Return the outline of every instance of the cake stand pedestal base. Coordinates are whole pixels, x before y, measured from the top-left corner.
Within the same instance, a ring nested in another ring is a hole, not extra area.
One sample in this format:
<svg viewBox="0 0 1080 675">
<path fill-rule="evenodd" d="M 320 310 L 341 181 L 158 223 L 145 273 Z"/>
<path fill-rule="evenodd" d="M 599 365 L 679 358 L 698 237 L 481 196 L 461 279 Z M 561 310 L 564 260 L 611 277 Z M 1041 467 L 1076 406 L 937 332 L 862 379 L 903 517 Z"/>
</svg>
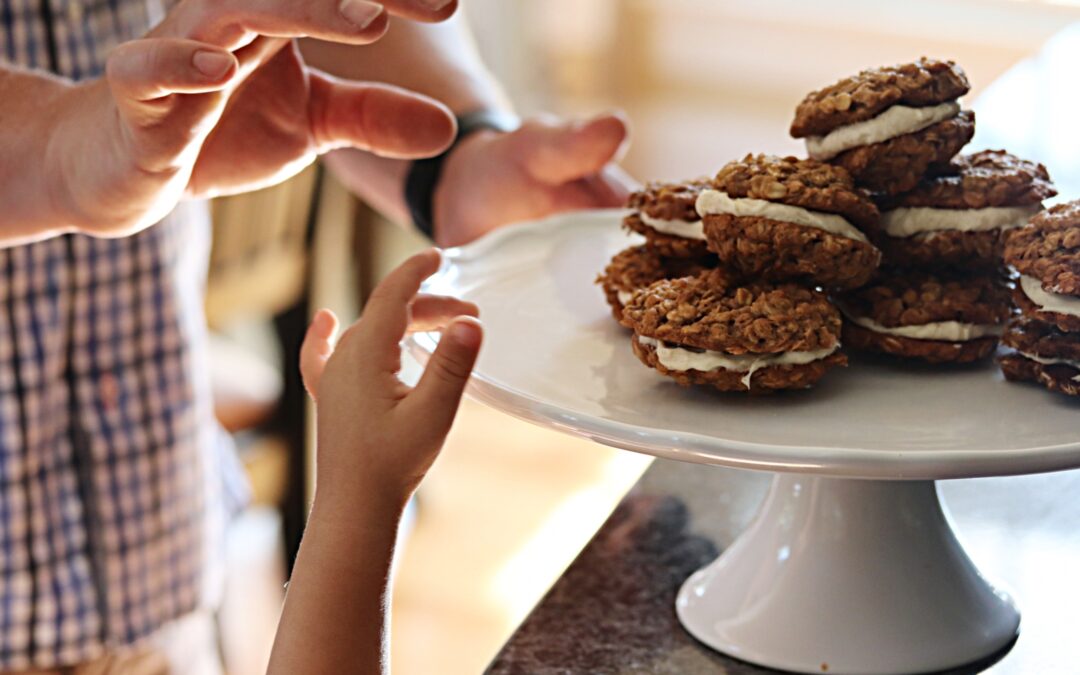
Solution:
<svg viewBox="0 0 1080 675">
<path fill-rule="evenodd" d="M 696 639 L 724 653 L 755 664 L 797 672 L 845 674 L 926 673 L 973 663 L 1004 649 L 1017 635 L 1020 615 L 1009 595 L 993 588 L 979 573 L 950 530 L 933 481 L 888 481 L 826 478 L 794 474 L 777 474 L 762 508 L 751 525 L 718 559 L 689 578 L 678 593 L 676 610 L 682 624 Z"/>
</svg>

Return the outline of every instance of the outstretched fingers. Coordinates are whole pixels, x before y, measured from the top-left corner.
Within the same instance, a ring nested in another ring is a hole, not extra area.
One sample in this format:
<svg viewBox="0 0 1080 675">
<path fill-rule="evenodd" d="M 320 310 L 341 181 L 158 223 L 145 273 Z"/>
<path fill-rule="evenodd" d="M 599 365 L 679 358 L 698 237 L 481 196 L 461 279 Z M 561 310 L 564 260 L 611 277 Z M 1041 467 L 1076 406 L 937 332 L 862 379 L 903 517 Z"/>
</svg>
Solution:
<svg viewBox="0 0 1080 675">
<path fill-rule="evenodd" d="M 314 0 L 299 2 L 295 0 L 184 0 L 156 30 L 156 34 L 177 37 L 191 37 L 232 50 L 243 46 L 255 35 L 282 38 L 308 37 L 348 44 L 368 44 L 381 38 L 388 28 L 390 15 L 426 22 L 443 21 L 455 12 L 456 0 Z"/>
<path fill-rule="evenodd" d="M 482 339 L 482 328 L 476 317 L 478 310 L 474 304 L 445 296 L 418 294 L 422 282 L 438 270 L 441 258 L 437 249 L 429 249 L 410 258 L 389 274 L 369 297 L 363 316 L 344 333 L 336 349 L 359 381 L 373 383 L 394 381 L 401 385 L 393 397 L 408 410 L 406 417 L 425 421 L 416 425 L 414 430 L 430 440 L 441 440 L 452 423 L 460 400 L 476 360 Z M 336 317 L 324 310 L 315 316 L 301 349 L 301 371 L 306 390 L 317 398 L 323 371 L 335 350 L 331 340 L 337 326 Z M 410 391 L 396 380 L 401 354 L 400 342 L 408 330 L 431 330 L 443 327 L 443 335 L 417 386 Z"/>
<path fill-rule="evenodd" d="M 189 37 L 231 50 L 243 47 L 256 36 L 283 38 L 309 37 L 350 44 L 368 44 L 382 37 L 389 26 L 389 16 L 384 5 L 364 0 L 314 0 L 303 2 L 292 0 L 183 0 L 152 33 L 156 36 Z"/>
<path fill-rule="evenodd" d="M 443 335 L 420 380 L 403 405 L 408 406 L 412 415 L 422 416 L 430 422 L 428 429 L 435 437 L 441 438 L 449 431 L 457 412 L 459 404 L 478 356 L 483 338 L 482 326 L 476 318 L 464 316 L 456 319 L 443 331 Z"/>
<path fill-rule="evenodd" d="M 369 298 L 360 321 L 347 331 L 342 340 L 356 341 L 352 347 L 362 354 L 364 367 L 383 373 L 396 374 L 400 369 L 400 343 L 409 327 L 409 307 L 424 280 L 437 271 L 441 258 L 437 249 L 429 249 L 411 257 L 394 270 L 378 285 Z"/>
</svg>

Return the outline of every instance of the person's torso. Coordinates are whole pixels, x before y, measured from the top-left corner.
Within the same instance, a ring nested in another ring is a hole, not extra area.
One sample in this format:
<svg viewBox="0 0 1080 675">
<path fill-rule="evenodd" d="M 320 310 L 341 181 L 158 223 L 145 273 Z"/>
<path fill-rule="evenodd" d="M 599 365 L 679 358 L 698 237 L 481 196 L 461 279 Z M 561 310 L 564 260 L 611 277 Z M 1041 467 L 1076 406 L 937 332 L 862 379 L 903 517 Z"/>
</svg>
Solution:
<svg viewBox="0 0 1080 675">
<path fill-rule="evenodd" d="M 215 537 L 207 523 L 219 521 L 223 464 L 228 462 L 212 413 L 206 375 L 202 305 L 209 222 L 205 204 L 187 203 L 157 225 L 129 238 L 103 239 L 69 235 L 0 251 L 0 671 L 71 664 L 90 658 L 111 646 L 136 642 L 205 601 L 211 584 L 205 564 Z M 122 41 L 138 38 L 165 15 L 166 6 L 156 0 L 0 0 L 0 62 L 53 72 L 77 81 L 101 75 L 108 52 Z"/>
</svg>

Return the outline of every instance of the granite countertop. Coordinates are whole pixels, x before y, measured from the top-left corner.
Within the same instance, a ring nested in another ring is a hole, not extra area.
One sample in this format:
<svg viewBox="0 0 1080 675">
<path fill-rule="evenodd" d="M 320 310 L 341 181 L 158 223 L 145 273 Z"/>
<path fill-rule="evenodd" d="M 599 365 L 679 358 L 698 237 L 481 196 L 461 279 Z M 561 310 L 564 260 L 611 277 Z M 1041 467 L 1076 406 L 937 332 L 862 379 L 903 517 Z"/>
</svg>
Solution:
<svg viewBox="0 0 1080 675">
<path fill-rule="evenodd" d="M 698 643 L 682 629 L 673 611 L 677 589 L 690 574 L 713 560 L 747 526 L 770 484 L 767 474 L 657 460 L 499 653 L 486 672 L 493 674 L 636 674 L 760 673 L 774 672 L 726 657 Z M 1080 662 L 1080 647 L 1072 633 L 1080 621 L 1080 581 L 1073 571 L 1080 568 L 1080 543 L 1074 527 L 1080 520 L 1080 471 L 1049 475 L 942 482 L 940 491 L 961 540 L 982 571 L 1016 595 L 1023 615 L 1020 639 L 1012 650 L 955 672 L 1034 673 L 1060 672 Z"/>
<path fill-rule="evenodd" d="M 768 475 L 705 469 L 699 466 L 658 460 L 615 510 L 603 527 L 525 622 L 490 667 L 488 673 L 643 673 L 680 674 L 704 672 L 749 673 L 763 670 L 725 658 L 700 645 L 680 627 L 674 612 L 675 593 L 688 575 L 712 561 L 746 523 L 768 487 Z M 703 522 L 701 514 L 716 512 L 722 516 Z"/>
</svg>

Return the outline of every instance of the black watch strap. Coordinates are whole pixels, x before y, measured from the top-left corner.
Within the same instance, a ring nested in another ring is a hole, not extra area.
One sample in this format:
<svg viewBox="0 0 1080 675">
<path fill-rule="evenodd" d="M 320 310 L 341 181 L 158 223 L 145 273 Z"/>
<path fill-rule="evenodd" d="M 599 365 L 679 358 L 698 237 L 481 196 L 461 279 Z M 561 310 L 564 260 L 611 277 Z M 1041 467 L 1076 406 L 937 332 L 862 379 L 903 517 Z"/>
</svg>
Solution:
<svg viewBox="0 0 1080 675">
<path fill-rule="evenodd" d="M 486 129 L 504 132 L 512 131 L 519 126 L 520 120 L 512 114 L 500 111 L 484 109 L 457 116 L 458 130 L 454 142 L 448 149 L 438 156 L 414 161 L 409 170 L 405 182 L 405 200 L 415 226 L 430 238 L 434 238 L 433 199 L 445 159 L 461 141 L 474 132 Z"/>
</svg>

